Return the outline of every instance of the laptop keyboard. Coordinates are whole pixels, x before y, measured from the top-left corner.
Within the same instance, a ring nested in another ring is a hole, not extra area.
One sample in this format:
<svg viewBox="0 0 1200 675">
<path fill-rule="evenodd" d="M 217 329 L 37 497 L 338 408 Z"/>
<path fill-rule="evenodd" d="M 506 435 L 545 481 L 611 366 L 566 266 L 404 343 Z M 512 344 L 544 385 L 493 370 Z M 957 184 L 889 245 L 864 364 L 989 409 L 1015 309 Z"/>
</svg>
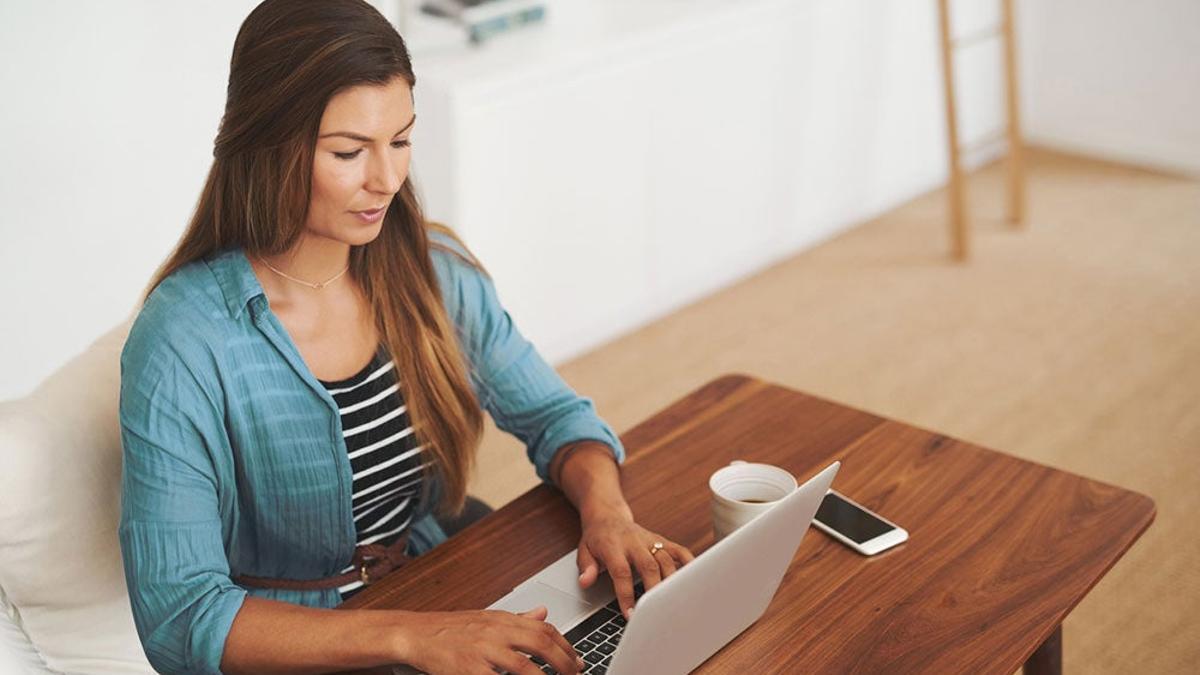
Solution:
<svg viewBox="0 0 1200 675">
<path fill-rule="evenodd" d="M 618 601 L 614 600 L 607 605 L 599 609 L 564 635 L 566 639 L 573 647 L 586 664 L 582 672 L 586 675 L 605 675 L 613 655 L 623 635 L 626 621 L 620 613 Z M 530 656 L 531 660 L 546 673 L 557 673 L 552 666 L 536 656 Z M 634 586 L 635 600 L 642 596 L 643 584 L 639 582 Z"/>
</svg>

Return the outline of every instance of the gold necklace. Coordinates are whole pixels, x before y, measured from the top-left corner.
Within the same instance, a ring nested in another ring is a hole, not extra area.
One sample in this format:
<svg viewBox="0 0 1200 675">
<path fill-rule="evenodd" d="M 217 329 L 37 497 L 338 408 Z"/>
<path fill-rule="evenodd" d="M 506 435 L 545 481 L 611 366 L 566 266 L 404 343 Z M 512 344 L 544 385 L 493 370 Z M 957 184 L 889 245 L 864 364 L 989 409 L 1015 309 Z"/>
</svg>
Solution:
<svg viewBox="0 0 1200 675">
<path fill-rule="evenodd" d="M 272 271 L 288 280 L 307 286 L 316 290 L 320 290 L 342 277 L 349 270 L 349 264 L 341 271 L 329 279 L 323 282 L 311 282 L 293 277 L 281 271 L 273 266 L 263 258 L 257 258 L 267 267 Z"/>
</svg>

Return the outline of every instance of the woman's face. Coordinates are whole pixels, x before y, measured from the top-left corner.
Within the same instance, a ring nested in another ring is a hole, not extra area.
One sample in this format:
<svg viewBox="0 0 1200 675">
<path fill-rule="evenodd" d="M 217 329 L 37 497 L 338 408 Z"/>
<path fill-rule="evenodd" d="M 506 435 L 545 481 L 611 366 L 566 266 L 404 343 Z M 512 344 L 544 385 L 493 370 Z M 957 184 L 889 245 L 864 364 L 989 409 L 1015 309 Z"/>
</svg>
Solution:
<svg viewBox="0 0 1200 675">
<path fill-rule="evenodd" d="M 315 151 L 311 197 L 306 224 L 307 233 L 354 245 L 362 245 L 375 239 L 381 230 L 384 213 L 408 176 L 411 152 L 409 138 L 415 120 L 410 86 L 401 78 L 396 78 L 386 85 L 361 85 L 344 90 L 331 98 L 323 112 Z"/>
</svg>

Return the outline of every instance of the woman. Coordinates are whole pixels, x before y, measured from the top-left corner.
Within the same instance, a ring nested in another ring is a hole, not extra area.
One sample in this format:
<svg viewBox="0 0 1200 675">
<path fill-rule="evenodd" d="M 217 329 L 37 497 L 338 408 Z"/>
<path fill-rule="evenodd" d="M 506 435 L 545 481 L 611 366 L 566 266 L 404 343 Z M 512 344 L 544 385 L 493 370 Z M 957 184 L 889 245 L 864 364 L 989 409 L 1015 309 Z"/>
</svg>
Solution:
<svg viewBox="0 0 1200 675">
<path fill-rule="evenodd" d="M 448 230 L 425 222 L 408 179 L 414 78 L 403 40 L 377 11 L 361 0 L 314 2 L 267 0 L 248 15 L 234 45 L 226 106 L 209 175 L 194 215 L 177 248 L 159 270 L 122 354 L 121 416 L 124 456 L 121 543 L 136 625 L 150 661 L 163 672 L 317 672 L 402 662 L 432 673 L 539 672 L 523 654 L 537 655 L 564 673 L 578 672 L 580 660 L 539 607 L 519 615 L 503 612 L 331 611 L 345 597 L 411 555 L 419 555 L 447 538 L 434 515 L 451 516 L 460 511 L 485 408 L 504 430 L 524 440 L 539 476 L 559 487 L 580 512 L 582 531 L 578 552 L 581 585 L 588 586 L 607 568 L 624 612 L 632 610 L 634 574 L 650 588 L 692 558 L 686 549 L 635 524 L 618 484 L 622 444 L 585 399 L 571 391 L 512 325 L 482 267 Z"/>
</svg>

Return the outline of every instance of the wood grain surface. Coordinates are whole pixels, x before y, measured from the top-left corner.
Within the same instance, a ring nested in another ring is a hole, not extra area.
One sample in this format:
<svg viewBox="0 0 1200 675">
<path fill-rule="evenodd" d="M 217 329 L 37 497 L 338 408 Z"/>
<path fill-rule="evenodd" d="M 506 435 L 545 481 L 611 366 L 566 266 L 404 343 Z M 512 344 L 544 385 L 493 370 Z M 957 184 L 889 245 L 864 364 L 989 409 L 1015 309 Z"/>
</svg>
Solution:
<svg viewBox="0 0 1200 675">
<path fill-rule="evenodd" d="M 878 556 L 865 558 L 812 529 L 806 536 L 771 605 L 759 621 L 703 664 L 696 672 L 863 672 L 1014 673 L 1153 521 L 1156 507 L 1147 497 L 744 376 L 729 375 L 709 383 L 623 435 L 629 455 L 622 471 L 623 488 L 640 523 L 700 552 L 712 544 L 707 481 L 712 472 L 737 458 L 785 467 L 803 481 L 835 459 L 844 462 L 834 487 L 908 529 L 910 541 Z M 454 610 L 486 607 L 528 577 L 574 548 L 580 531 L 576 512 L 559 492 L 543 484 L 348 601 L 343 607 Z"/>
</svg>

